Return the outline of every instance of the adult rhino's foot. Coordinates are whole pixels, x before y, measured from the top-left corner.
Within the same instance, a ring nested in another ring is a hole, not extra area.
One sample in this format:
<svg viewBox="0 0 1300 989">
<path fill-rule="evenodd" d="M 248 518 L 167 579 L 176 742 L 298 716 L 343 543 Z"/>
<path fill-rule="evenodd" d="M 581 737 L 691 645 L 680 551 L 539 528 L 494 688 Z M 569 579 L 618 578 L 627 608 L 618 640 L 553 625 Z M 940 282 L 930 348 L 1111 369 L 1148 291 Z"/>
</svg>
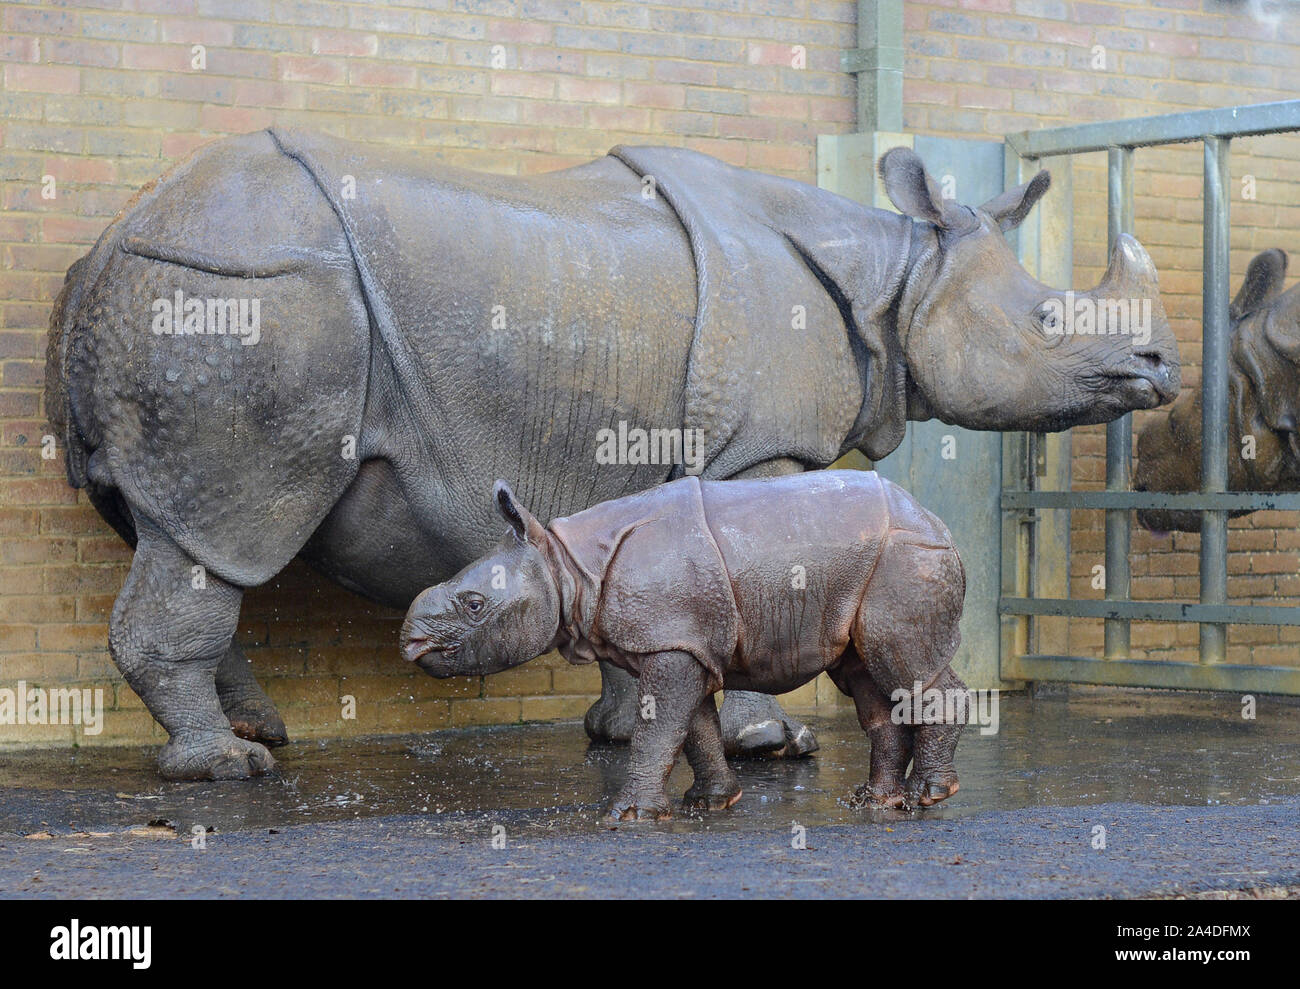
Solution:
<svg viewBox="0 0 1300 989">
<path fill-rule="evenodd" d="M 270 772 L 277 763 L 263 744 L 236 737 L 232 732 L 194 732 L 174 735 L 163 748 L 157 761 L 163 777 L 172 780 L 227 780 L 244 779 Z"/>
<path fill-rule="evenodd" d="M 608 814 L 609 818 L 620 821 L 653 820 L 661 821 L 671 819 L 672 811 L 665 792 L 626 791 L 612 804 Z"/>
<path fill-rule="evenodd" d="M 281 746 L 289 742 L 286 728 L 275 706 L 254 677 L 251 664 L 237 643 L 232 640 L 215 673 L 215 685 L 220 706 L 234 733 L 241 738 L 271 747 Z"/>
<path fill-rule="evenodd" d="M 261 698 L 252 697 L 230 702 L 228 707 L 226 699 L 222 698 L 222 710 L 230 722 L 232 732 L 241 739 L 259 743 L 267 747 L 284 746 L 288 741 L 287 730 L 278 712 L 268 698 L 263 694 Z"/>
<path fill-rule="evenodd" d="M 906 783 L 903 807 L 910 810 L 919 807 L 929 807 L 944 800 L 958 792 L 959 788 L 957 774 L 951 770 L 929 771 L 918 772 L 914 769 Z"/>
<path fill-rule="evenodd" d="M 609 664 L 601 662 L 600 667 L 602 679 L 602 691 L 600 697 L 587 712 L 584 719 L 584 727 L 589 737 L 596 743 L 625 744 L 629 742 L 638 719 L 639 706 L 637 680 L 630 674 Z"/>
<path fill-rule="evenodd" d="M 814 753 L 819 747 L 812 729 L 785 713 L 773 696 L 743 691 L 730 690 L 725 693 L 720 715 L 724 746 L 727 756 L 741 757 L 798 758 Z"/>
</svg>

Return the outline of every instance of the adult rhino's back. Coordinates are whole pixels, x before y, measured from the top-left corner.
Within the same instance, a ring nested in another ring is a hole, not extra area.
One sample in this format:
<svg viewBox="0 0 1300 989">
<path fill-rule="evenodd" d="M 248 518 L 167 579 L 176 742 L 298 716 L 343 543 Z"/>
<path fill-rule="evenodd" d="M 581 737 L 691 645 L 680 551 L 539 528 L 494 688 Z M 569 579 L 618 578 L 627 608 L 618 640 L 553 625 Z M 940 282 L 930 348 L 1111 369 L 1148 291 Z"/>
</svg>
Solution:
<svg viewBox="0 0 1300 989">
<path fill-rule="evenodd" d="M 694 310 L 694 274 L 686 238 L 664 202 L 640 196 L 641 181 L 615 158 L 533 179 L 491 176 L 447 168 L 424 158 L 292 132 L 263 132 L 213 143 L 138 195 L 69 274 L 52 319 L 46 406 L 67 440 L 69 478 L 129 540 L 138 524 L 156 525 L 197 561 L 238 585 L 259 584 L 284 566 L 367 471 L 384 470 L 389 482 L 365 486 L 406 502 L 399 517 L 422 533 L 389 533 L 438 543 L 431 571 L 449 573 L 494 537 L 496 525 L 473 508 L 496 476 L 512 477 L 539 504 L 558 514 L 663 478 L 666 467 L 643 465 L 574 472 L 575 458 L 594 457 L 596 432 L 622 419 L 649 426 L 677 426 Z M 156 333 L 159 302 L 256 301 L 257 340 L 228 333 Z M 375 567 L 373 553 L 356 554 L 356 533 L 329 532 L 352 542 L 350 559 L 330 569 L 347 583 L 345 569 Z M 330 540 L 317 540 L 315 556 L 329 558 Z"/>
<path fill-rule="evenodd" d="M 411 153 L 363 149 L 319 135 L 280 134 L 281 143 L 312 174 L 342 219 L 362 279 L 376 338 L 382 342 L 400 404 L 369 439 L 372 453 L 390 463 L 419 516 L 441 520 L 444 554 L 463 564 L 485 550 L 500 526 L 482 499 L 497 477 L 509 478 L 547 516 L 564 514 L 667 478 L 671 464 L 596 464 L 597 437 L 602 429 L 681 427 L 683 389 L 694 329 L 696 284 L 690 244 L 670 206 L 659 195 L 642 195 L 642 179 L 610 155 L 576 168 L 526 178 L 482 174 L 448 167 Z"/>
</svg>

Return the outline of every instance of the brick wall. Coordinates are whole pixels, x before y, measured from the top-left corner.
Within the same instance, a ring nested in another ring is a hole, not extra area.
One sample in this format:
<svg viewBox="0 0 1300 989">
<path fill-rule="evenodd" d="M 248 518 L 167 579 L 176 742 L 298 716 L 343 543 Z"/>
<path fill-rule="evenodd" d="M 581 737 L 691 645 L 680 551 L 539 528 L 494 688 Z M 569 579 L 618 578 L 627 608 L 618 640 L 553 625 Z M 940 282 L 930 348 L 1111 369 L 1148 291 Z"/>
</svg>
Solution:
<svg viewBox="0 0 1300 989">
<path fill-rule="evenodd" d="M 73 5 L 5 5 L 0 35 L 4 202 L 0 239 L 6 269 L 0 277 L 0 687 L 19 681 L 101 687 L 111 707 L 102 734 L 0 727 L 0 741 L 108 742 L 161 736 L 140 703 L 117 675 L 107 654 L 107 618 L 129 563 L 130 551 L 63 479 L 61 460 L 41 459 L 44 336 L 51 303 L 68 265 L 83 253 L 135 190 L 209 140 L 277 123 L 303 125 L 361 141 L 420 146 L 443 162 L 507 174 L 543 171 L 589 160 L 621 142 L 684 144 L 739 164 L 814 182 L 815 135 L 852 129 L 854 81 L 839 71 L 839 53 L 855 42 L 853 3 L 756 0 L 661 5 L 563 0 L 447 0 L 408 5 L 222 0 L 107 0 Z M 436 681 L 410 669 L 395 654 L 399 614 L 368 604 L 295 564 L 268 585 L 246 595 L 238 636 L 295 737 L 580 716 L 599 688 L 598 670 L 547 659 L 489 679 Z M 340 720 L 342 696 L 356 698 L 356 720 Z M 55 177 L 55 199 L 41 198 L 45 175 Z M 205 68 L 193 68 L 194 45 L 204 45 Z M 794 45 L 802 46 L 803 68 L 791 67 Z M 796 701 L 815 704 L 818 691 L 810 687 Z"/>
<path fill-rule="evenodd" d="M 854 129 L 853 80 L 839 72 L 839 52 L 856 44 L 852 0 L 687 0 L 672 4 L 553 0 L 435 0 L 407 5 L 287 2 L 238 0 L 92 0 L 74 5 L 7 4 L 0 27 L 0 168 L 4 182 L 0 290 L 0 686 L 19 680 L 103 687 L 112 706 L 103 735 L 92 738 L 66 727 L 41 733 L 0 728 L 0 739 L 99 742 L 158 737 L 150 719 L 113 669 L 106 650 L 107 618 L 130 552 L 62 478 L 61 462 L 41 458 L 44 332 L 61 276 L 135 190 L 206 141 L 276 123 L 308 126 L 358 140 L 419 146 L 441 161 L 498 172 L 530 173 L 584 161 L 623 141 L 685 144 L 742 165 L 814 181 L 814 136 Z M 1260 26 L 1236 7 L 1212 2 L 1074 3 L 1057 0 L 971 0 L 906 5 L 905 126 L 917 133 L 993 137 L 1027 127 L 1286 98 L 1300 58 L 1300 26 Z M 296 565 L 245 598 L 239 636 L 296 737 L 580 715 L 598 685 L 597 671 L 546 660 L 485 681 L 436 681 L 406 672 L 395 656 L 396 614 L 367 604 Z M 1193 148 L 1138 153 L 1137 230 L 1161 270 L 1162 288 L 1194 380 L 1199 337 L 1199 158 Z M 1275 244 L 1300 251 L 1281 231 L 1300 230 L 1296 137 L 1242 142 L 1232 173 L 1259 176 L 1260 202 L 1234 205 L 1234 278 L 1255 250 Z M 1233 595 L 1296 594 L 1297 542 L 1293 517 L 1262 515 L 1233 525 Z M 1164 543 L 1136 534 L 1135 592 L 1142 596 L 1195 595 L 1195 534 Z M 1076 283 L 1096 283 L 1104 256 L 1104 162 L 1076 161 Z M 1096 513 L 1082 513 L 1075 526 L 1075 594 L 1095 594 L 1083 579 L 1102 552 Z M 1233 630 L 1234 659 L 1253 644 L 1256 661 L 1293 662 L 1295 647 L 1265 628 L 1257 643 Z M 1101 475 L 1100 431 L 1076 435 L 1078 486 L 1096 486 Z M 1098 623 L 1077 623 L 1073 646 L 1086 654 L 1101 642 Z M 1161 647 L 1169 629 L 1138 627 L 1134 642 Z M 339 720 L 344 695 L 357 698 L 356 721 Z M 1094 45 L 1106 47 L 1106 68 L 1089 67 Z M 803 46 L 806 67 L 791 68 L 792 47 Z M 193 68 L 194 45 L 204 45 L 205 68 Z M 54 176 L 54 199 L 43 198 L 43 176 Z M 1195 628 L 1186 626 L 1177 641 L 1194 644 Z"/>
</svg>

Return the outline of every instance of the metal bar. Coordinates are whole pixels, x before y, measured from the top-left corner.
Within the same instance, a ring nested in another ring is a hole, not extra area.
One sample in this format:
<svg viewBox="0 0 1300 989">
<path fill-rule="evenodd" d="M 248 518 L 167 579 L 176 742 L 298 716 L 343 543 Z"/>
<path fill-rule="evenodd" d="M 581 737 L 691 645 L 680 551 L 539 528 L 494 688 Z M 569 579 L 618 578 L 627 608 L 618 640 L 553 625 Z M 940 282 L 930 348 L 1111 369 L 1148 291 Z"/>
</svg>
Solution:
<svg viewBox="0 0 1300 989">
<path fill-rule="evenodd" d="M 1121 234 L 1133 232 L 1133 150 L 1127 147 L 1113 147 L 1108 150 L 1108 250 L 1113 249 Z M 1128 510 L 1108 509 L 1105 520 L 1105 598 L 1121 602 L 1131 596 L 1130 558 L 1131 515 Z M 1106 490 L 1112 492 L 1129 491 L 1131 485 L 1132 414 L 1127 414 L 1107 424 L 1106 435 Z M 1129 657 L 1130 631 L 1128 623 L 1121 619 L 1107 619 L 1104 631 L 1104 655 L 1106 659 L 1122 659 Z"/>
<path fill-rule="evenodd" d="M 857 48 L 841 53 L 841 71 L 857 75 L 858 131 L 866 133 L 877 131 L 901 132 L 903 128 L 903 72 L 904 64 L 902 0 L 858 0 L 857 21 Z"/>
<path fill-rule="evenodd" d="M 1003 597 L 999 599 L 999 614 L 1112 619 L 1121 618 L 1131 621 L 1225 623 L 1259 625 L 1300 625 L 1300 606 L 1265 606 L 1224 604 L 1210 605 L 1187 602 L 1111 601 L 1102 599 Z"/>
<path fill-rule="evenodd" d="M 1300 511 L 1300 493 L 1237 492 L 1217 493 L 1112 492 L 1108 491 L 1077 492 L 1073 491 L 1030 491 L 1008 490 L 1001 495 L 1001 508 L 1009 510 L 1045 509 L 1069 510 L 1154 509 L 1181 511 L 1221 510 L 1226 511 L 1252 511 L 1263 510 Z"/>
<path fill-rule="evenodd" d="M 1202 373 L 1202 434 L 1201 491 L 1213 495 L 1226 491 L 1228 476 L 1227 424 L 1228 420 L 1229 279 L 1229 138 L 1209 136 L 1204 141 Z M 1220 510 L 1202 510 L 1201 523 L 1200 572 L 1200 602 L 1206 605 L 1219 605 L 1227 601 L 1227 512 Z M 1202 663 L 1222 663 L 1226 657 L 1226 626 L 1203 624 L 1200 630 L 1200 659 Z"/>
<path fill-rule="evenodd" d="M 1222 664 L 1207 666 L 1202 664 L 1145 660 L 1101 660 L 1069 656 L 1030 655 L 1009 658 L 1004 675 L 1020 679 L 1121 686 L 1157 687 L 1175 689 L 1228 691 L 1233 693 L 1300 694 L 1300 669 Z"/>
<path fill-rule="evenodd" d="M 1006 136 L 1006 141 L 1016 153 L 1026 158 L 1100 151 L 1119 146 L 1130 148 L 1201 140 L 1207 135 L 1222 137 L 1240 137 L 1300 130 L 1300 99 L 1277 102 L 1092 123 L 1040 130 L 1028 130 Z"/>
</svg>

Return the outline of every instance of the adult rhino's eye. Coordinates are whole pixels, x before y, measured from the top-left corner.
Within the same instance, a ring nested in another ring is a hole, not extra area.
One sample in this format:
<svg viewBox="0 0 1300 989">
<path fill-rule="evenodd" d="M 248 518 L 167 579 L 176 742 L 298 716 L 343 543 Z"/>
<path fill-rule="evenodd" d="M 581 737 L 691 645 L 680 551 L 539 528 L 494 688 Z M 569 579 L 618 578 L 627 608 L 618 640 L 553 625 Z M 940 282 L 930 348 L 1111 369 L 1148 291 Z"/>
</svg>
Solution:
<svg viewBox="0 0 1300 989">
<path fill-rule="evenodd" d="M 482 596 L 475 594 L 468 594 L 463 599 L 464 608 L 472 615 L 479 615 L 483 610 L 486 602 Z"/>
<path fill-rule="evenodd" d="M 1046 338 L 1049 345 L 1059 344 L 1065 336 L 1064 324 L 1060 307 L 1055 305 L 1045 304 L 1034 311 L 1034 319 L 1040 331 Z"/>
</svg>

